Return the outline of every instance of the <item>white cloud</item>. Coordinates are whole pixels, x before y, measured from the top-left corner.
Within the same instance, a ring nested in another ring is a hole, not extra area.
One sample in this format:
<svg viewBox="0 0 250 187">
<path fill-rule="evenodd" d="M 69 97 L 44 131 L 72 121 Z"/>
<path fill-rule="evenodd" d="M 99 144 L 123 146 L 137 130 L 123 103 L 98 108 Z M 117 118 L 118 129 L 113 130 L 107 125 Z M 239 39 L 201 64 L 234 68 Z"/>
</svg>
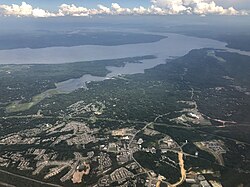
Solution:
<svg viewBox="0 0 250 187">
<path fill-rule="evenodd" d="M 121 9 L 120 5 L 117 3 L 112 3 L 111 6 L 114 10 L 118 10 Z"/>
<path fill-rule="evenodd" d="M 193 12 L 197 14 L 220 14 L 235 15 L 239 13 L 240 12 L 236 11 L 233 7 L 231 7 L 227 9 L 226 9 L 221 6 L 217 6 L 213 0 L 212 2 L 208 3 L 202 2 L 195 5 L 197 6 L 193 7 Z"/>
<path fill-rule="evenodd" d="M 100 10 L 98 11 L 102 14 L 110 14 L 111 12 L 110 8 L 107 7 L 103 5 L 99 4 L 98 7 Z"/>
<path fill-rule="evenodd" d="M 80 6 L 64 4 L 60 5 L 58 11 L 53 13 L 39 8 L 34 8 L 30 5 L 24 2 L 19 5 L 14 4 L 10 5 L 0 5 L 0 15 L 9 16 L 16 16 L 20 17 L 24 16 L 37 17 L 67 16 L 83 16 L 106 15 L 157 15 L 180 14 L 191 14 L 206 15 L 210 14 L 225 15 L 248 15 L 247 11 L 238 11 L 232 7 L 228 8 L 225 8 L 216 4 L 214 0 L 151 0 L 152 5 L 149 7 L 145 7 L 141 6 L 132 8 L 128 8 L 122 7 L 117 3 L 112 3 L 110 7 L 107 7 L 101 4 L 97 5 L 97 8 L 91 9 L 84 7 Z"/>
<path fill-rule="evenodd" d="M 21 6 L 13 4 L 9 6 L 7 5 L 0 5 L 1 12 L 5 15 L 10 15 L 23 16 L 27 16 L 32 15 L 32 10 L 33 10 L 32 6 L 27 4 L 24 2 L 21 3 L 23 4 L 19 5 Z"/>
<path fill-rule="evenodd" d="M 12 16 L 12 15 L 20 17 L 23 16 L 43 17 L 48 17 L 55 16 L 57 15 L 53 13 L 49 13 L 49 12 L 42 9 L 37 8 L 33 9 L 34 8 L 30 5 L 24 2 L 22 2 L 20 6 L 15 4 L 9 5 L 1 5 L 0 3 L 0 15 L 8 16 Z"/>
<path fill-rule="evenodd" d="M 134 10 L 132 10 L 134 13 L 135 14 L 141 15 L 146 14 L 150 13 L 148 12 L 150 11 L 142 6 L 138 7 L 137 9 L 137 7 L 132 9 Z"/>
<path fill-rule="evenodd" d="M 62 4 L 59 8 L 59 10 L 58 15 L 60 16 L 64 16 L 68 15 L 73 16 L 89 16 L 89 9 L 88 9 L 84 7 L 78 7 L 73 4 L 72 5 Z"/>
<path fill-rule="evenodd" d="M 157 7 L 164 9 L 167 13 L 172 14 L 177 14 L 187 10 L 187 9 L 186 5 L 185 7 L 182 0 L 152 0 L 151 2 Z"/>
<path fill-rule="evenodd" d="M 117 3 L 112 3 L 111 6 L 112 10 L 112 14 L 118 14 L 118 15 L 122 14 L 126 15 L 127 14 L 131 14 L 132 13 L 131 9 L 127 8 L 123 8 Z"/>
<path fill-rule="evenodd" d="M 221 7 L 223 6 L 219 6 L 212 0 L 151 0 L 152 3 L 157 7 L 159 7 L 169 14 L 185 14 L 183 13 L 190 14 L 194 14 L 203 15 L 210 14 L 229 15 L 237 15 L 246 14 L 242 11 L 238 11 L 233 8 L 234 7 L 227 8 Z"/>
<path fill-rule="evenodd" d="M 54 17 L 57 15 L 53 13 L 49 13 L 49 12 L 42 9 L 36 8 L 32 10 L 32 15 L 35 17 Z"/>
</svg>

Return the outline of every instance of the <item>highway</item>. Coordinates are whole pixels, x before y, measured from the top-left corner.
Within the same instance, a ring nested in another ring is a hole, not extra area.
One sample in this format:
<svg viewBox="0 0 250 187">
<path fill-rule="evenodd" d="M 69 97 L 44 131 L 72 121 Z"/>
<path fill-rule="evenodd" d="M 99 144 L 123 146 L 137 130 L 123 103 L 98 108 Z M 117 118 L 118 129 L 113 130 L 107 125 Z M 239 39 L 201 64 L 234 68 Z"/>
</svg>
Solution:
<svg viewBox="0 0 250 187">
<path fill-rule="evenodd" d="M 20 175 L 8 172 L 9 171 L 1 170 L 0 168 L 0 177 L 2 172 L 2 174 L 5 174 L 10 175 L 16 177 L 26 180 L 31 181 L 38 184 L 38 185 L 42 187 L 46 186 L 57 187 L 62 187 L 62 186 L 50 183 L 47 183 L 34 179 Z"/>
</svg>

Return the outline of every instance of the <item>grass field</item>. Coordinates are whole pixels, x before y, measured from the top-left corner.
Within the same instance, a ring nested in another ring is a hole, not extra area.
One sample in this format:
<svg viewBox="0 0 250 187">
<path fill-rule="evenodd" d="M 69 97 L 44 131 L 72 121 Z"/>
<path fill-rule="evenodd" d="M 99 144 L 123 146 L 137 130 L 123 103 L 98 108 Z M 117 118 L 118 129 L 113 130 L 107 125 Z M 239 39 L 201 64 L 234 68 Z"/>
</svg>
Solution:
<svg viewBox="0 0 250 187">
<path fill-rule="evenodd" d="M 44 92 L 33 97 L 31 102 L 24 103 L 14 102 L 8 106 L 6 108 L 6 112 L 8 113 L 19 112 L 24 111 L 29 109 L 33 106 L 37 104 L 43 100 L 44 99 L 48 97 L 50 97 L 57 94 L 60 94 L 60 92 L 54 89 L 49 89 L 51 90 L 48 90 Z"/>
</svg>

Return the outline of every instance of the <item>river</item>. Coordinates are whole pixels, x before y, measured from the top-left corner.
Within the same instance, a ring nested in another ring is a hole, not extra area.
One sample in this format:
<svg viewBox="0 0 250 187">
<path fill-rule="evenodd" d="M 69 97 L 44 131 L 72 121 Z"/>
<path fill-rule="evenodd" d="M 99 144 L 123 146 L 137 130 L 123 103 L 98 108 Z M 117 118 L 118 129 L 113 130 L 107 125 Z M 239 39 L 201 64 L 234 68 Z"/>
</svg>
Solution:
<svg viewBox="0 0 250 187">
<path fill-rule="evenodd" d="M 166 63 L 166 59 L 182 56 L 186 54 L 193 49 L 211 48 L 227 50 L 231 52 L 236 52 L 241 54 L 250 55 L 250 52 L 246 52 L 238 50 L 225 48 L 226 43 L 210 39 L 194 37 L 170 33 L 156 33 L 168 37 L 159 41 L 150 43 L 130 44 L 114 46 L 87 45 L 70 47 L 52 47 L 36 49 L 22 48 L 24 49 L 0 50 L 0 64 L 54 64 L 70 62 L 86 61 L 110 59 L 144 56 L 147 55 L 152 55 L 156 56 L 156 59 L 152 59 L 142 60 L 142 63 L 126 63 L 124 67 L 105 67 L 111 71 L 106 77 L 98 77 L 90 75 L 85 75 L 80 78 L 67 80 L 56 85 L 58 91 L 67 92 L 71 92 L 82 87 L 86 87 L 86 82 L 96 81 L 100 81 L 117 76 L 121 74 L 130 74 L 143 73 L 145 69 L 149 69 L 161 64 Z"/>
</svg>

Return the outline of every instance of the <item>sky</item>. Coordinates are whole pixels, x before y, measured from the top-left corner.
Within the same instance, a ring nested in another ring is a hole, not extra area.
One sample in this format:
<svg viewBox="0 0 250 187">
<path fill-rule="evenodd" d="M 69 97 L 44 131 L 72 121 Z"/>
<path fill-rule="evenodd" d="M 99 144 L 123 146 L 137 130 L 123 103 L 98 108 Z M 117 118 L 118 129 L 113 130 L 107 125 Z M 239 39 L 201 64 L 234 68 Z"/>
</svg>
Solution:
<svg viewBox="0 0 250 187">
<path fill-rule="evenodd" d="M 202 16 L 209 15 L 250 15 L 250 0 L 0 0 L 0 16 L 32 17 L 51 17 L 74 16 L 81 16 L 112 15 L 116 16 L 121 15 L 175 15 L 180 14 L 193 15 L 193 14 Z"/>
</svg>

